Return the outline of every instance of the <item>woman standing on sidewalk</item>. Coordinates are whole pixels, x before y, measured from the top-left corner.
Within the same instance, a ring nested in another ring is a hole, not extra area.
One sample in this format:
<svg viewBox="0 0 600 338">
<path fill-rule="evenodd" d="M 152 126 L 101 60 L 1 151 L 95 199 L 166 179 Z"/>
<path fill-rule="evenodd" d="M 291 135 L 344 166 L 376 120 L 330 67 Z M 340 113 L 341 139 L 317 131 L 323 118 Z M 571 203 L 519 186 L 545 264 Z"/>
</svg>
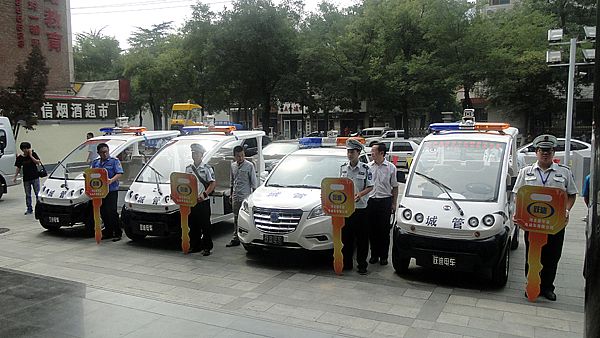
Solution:
<svg viewBox="0 0 600 338">
<path fill-rule="evenodd" d="M 26 210 L 25 215 L 32 214 L 33 212 L 31 189 L 33 188 L 37 203 L 37 198 L 40 188 L 40 184 L 37 165 L 41 163 L 38 155 L 33 151 L 29 142 L 22 142 L 19 147 L 23 153 L 18 155 L 15 162 L 16 173 L 12 181 L 16 183 L 18 175 L 22 171 L 23 182 L 24 190 L 25 190 Z"/>
</svg>

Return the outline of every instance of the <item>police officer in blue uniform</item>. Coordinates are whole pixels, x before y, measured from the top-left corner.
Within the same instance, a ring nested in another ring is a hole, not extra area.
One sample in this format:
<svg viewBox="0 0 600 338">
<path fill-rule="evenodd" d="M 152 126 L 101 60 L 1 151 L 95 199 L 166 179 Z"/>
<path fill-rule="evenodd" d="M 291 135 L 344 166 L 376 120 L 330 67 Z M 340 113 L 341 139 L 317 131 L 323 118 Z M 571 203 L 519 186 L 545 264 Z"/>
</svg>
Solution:
<svg viewBox="0 0 600 338">
<path fill-rule="evenodd" d="M 533 145 L 536 149 L 536 155 L 537 159 L 536 163 L 521 169 L 512 192 L 516 193 L 520 187 L 527 185 L 551 187 L 555 187 L 566 191 L 568 197 L 566 205 L 567 221 L 568 221 L 569 212 L 575 202 L 578 191 L 575 185 L 573 174 L 567 166 L 561 165 L 553 162 L 554 155 L 557 144 L 557 139 L 552 135 L 540 135 L 534 139 Z M 554 281 L 557 270 L 558 263 L 560 259 L 566 228 L 554 235 L 548 235 L 547 244 L 542 247 L 541 260 L 543 267 L 540 273 L 541 281 L 540 290 L 540 294 L 549 300 L 554 301 L 556 300 Z M 526 255 L 526 261 L 525 270 L 526 276 L 528 271 L 528 264 L 527 260 L 529 248 L 529 233 L 525 231 Z"/>
<path fill-rule="evenodd" d="M 340 176 L 348 178 L 352 180 L 354 184 L 354 188 L 355 210 L 353 214 L 345 219 L 345 225 L 342 229 L 342 241 L 344 245 L 342 251 L 344 259 L 344 269 L 349 270 L 353 268 L 353 257 L 355 244 L 356 244 L 358 273 L 363 275 L 367 273 L 367 259 L 369 247 L 369 231 L 367 223 L 368 221 L 366 211 L 368 195 L 373 188 L 372 175 L 368 165 L 359 161 L 359 156 L 364 146 L 358 141 L 354 139 L 349 139 L 346 144 L 348 162 L 343 164 L 340 169 Z"/>
<path fill-rule="evenodd" d="M 109 146 L 105 143 L 101 143 L 97 145 L 97 152 L 100 157 L 91 162 L 91 168 L 102 168 L 107 169 L 109 181 L 109 194 L 103 199 L 100 212 L 104 225 L 104 229 L 102 235 L 102 240 L 113 238 L 114 243 L 122 238 L 122 231 L 119 224 L 119 218 L 117 210 L 119 183 L 119 179 L 124 172 L 120 160 L 109 155 Z"/>
</svg>

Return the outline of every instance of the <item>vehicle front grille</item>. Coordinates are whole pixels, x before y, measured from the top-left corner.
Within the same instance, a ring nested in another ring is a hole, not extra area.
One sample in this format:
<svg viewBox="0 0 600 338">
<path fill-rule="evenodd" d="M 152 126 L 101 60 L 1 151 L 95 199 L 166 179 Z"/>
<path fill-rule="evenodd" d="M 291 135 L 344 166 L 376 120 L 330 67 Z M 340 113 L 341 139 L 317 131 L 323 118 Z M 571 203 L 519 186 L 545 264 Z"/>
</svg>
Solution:
<svg viewBox="0 0 600 338">
<path fill-rule="evenodd" d="M 263 232 L 278 234 L 286 234 L 295 231 L 302 217 L 302 210 L 298 209 L 275 209 L 254 207 L 253 212 L 255 224 L 257 229 Z"/>
</svg>

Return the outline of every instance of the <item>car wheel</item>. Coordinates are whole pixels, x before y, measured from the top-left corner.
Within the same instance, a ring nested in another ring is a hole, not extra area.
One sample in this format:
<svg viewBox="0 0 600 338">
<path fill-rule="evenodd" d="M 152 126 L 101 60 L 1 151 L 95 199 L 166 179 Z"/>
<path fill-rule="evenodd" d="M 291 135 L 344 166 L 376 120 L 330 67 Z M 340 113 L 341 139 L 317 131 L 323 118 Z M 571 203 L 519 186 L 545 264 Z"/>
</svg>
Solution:
<svg viewBox="0 0 600 338">
<path fill-rule="evenodd" d="M 411 258 L 400 254 L 396 252 L 396 248 L 393 248 L 392 253 L 392 264 L 396 273 L 401 275 L 404 274 L 408 273 L 408 270 Z"/>
<path fill-rule="evenodd" d="M 519 226 L 517 225 L 516 224 L 514 233 L 511 239 L 511 243 L 510 248 L 511 250 L 515 250 L 518 248 L 519 244 Z"/>
<path fill-rule="evenodd" d="M 243 243 L 243 246 L 245 250 L 246 250 L 248 254 L 258 254 L 262 252 L 262 248 L 257 246 L 252 245 Z"/>
<path fill-rule="evenodd" d="M 492 271 L 492 282 L 494 286 L 498 287 L 502 287 L 506 285 L 508 279 L 509 269 L 509 256 L 510 258 L 509 251 L 511 250 L 505 250 L 503 258 L 500 261 Z"/>
</svg>

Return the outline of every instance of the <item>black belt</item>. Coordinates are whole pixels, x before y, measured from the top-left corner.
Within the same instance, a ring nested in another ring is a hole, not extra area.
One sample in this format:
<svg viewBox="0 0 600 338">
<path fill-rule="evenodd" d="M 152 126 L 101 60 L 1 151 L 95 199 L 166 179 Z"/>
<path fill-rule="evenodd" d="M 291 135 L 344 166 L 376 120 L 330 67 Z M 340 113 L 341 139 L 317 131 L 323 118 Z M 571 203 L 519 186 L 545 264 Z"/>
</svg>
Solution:
<svg viewBox="0 0 600 338">
<path fill-rule="evenodd" d="M 388 197 L 378 198 L 373 197 L 369 198 L 369 200 L 382 201 L 384 201 L 392 198 L 392 196 Z"/>
</svg>

